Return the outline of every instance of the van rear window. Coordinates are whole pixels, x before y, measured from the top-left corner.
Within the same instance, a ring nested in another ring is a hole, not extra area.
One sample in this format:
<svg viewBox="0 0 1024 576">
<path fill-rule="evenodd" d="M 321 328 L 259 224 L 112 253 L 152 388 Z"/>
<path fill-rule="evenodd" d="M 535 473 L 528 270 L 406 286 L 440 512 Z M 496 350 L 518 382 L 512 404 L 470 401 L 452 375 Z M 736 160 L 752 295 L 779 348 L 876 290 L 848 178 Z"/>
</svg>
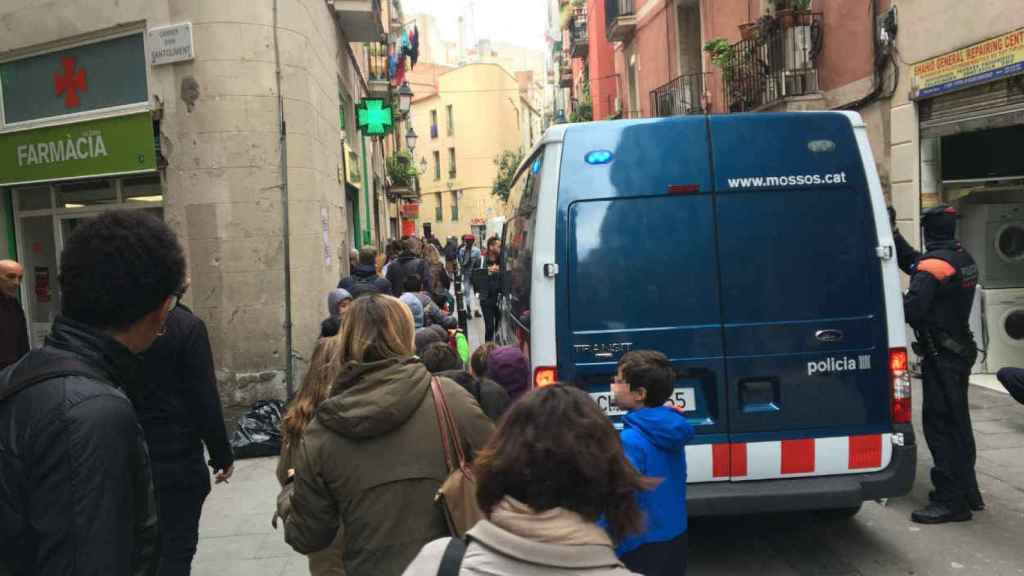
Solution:
<svg viewBox="0 0 1024 576">
<path fill-rule="evenodd" d="M 880 298 L 874 222 L 870 216 L 867 195 L 862 189 L 841 188 L 763 191 L 722 194 L 718 196 L 721 272 L 725 323 L 748 323 L 858 317 L 879 312 Z"/>
<path fill-rule="evenodd" d="M 718 284 L 715 261 L 713 215 L 710 195 L 637 197 L 611 200 L 577 202 L 571 206 L 572 250 L 569 281 L 570 320 L 573 332 L 671 327 L 719 322 Z"/>
</svg>

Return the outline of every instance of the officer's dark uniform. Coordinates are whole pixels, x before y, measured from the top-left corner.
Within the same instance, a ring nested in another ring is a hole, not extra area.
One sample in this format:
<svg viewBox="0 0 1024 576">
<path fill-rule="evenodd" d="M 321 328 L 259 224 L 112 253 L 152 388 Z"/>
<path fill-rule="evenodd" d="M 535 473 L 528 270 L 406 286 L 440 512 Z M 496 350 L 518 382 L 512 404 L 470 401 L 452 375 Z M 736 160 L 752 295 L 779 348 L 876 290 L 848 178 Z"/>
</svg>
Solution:
<svg viewBox="0 0 1024 576">
<path fill-rule="evenodd" d="M 922 255 L 915 250 L 897 233 L 896 240 L 900 267 L 912 277 L 904 301 L 906 319 L 916 333 L 915 351 L 921 356 L 923 388 L 923 426 L 926 440 L 934 461 L 931 477 L 934 488 L 929 506 L 913 513 L 912 519 L 923 524 L 970 520 L 971 508 L 982 509 L 984 504 L 978 491 L 974 468 L 976 452 L 968 404 L 969 374 L 977 356 L 977 349 L 968 323 L 977 284 L 978 273 L 976 263 L 955 238 L 957 214 L 952 207 L 942 205 L 925 212 L 922 217 L 927 252 Z"/>
</svg>

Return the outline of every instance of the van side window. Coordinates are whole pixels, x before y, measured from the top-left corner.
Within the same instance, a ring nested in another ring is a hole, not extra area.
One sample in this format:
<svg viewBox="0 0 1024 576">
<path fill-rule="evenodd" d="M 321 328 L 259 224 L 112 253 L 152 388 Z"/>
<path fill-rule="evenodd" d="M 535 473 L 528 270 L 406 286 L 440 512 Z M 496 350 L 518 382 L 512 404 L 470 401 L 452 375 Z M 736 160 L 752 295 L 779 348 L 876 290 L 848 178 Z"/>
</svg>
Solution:
<svg viewBox="0 0 1024 576">
<path fill-rule="evenodd" d="M 520 174 L 512 187 L 509 198 L 509 202 L 511 217 L 505 227 L 505 260 L 503 266 L 503 291 L 510 296 L 512 315 L 523 327 L 529 329 L 529 324 L 533 246 L 537 199 L 543 164 L 543 150 L 537 155 L 531 158 L 530 162 Z"/>
</svg>

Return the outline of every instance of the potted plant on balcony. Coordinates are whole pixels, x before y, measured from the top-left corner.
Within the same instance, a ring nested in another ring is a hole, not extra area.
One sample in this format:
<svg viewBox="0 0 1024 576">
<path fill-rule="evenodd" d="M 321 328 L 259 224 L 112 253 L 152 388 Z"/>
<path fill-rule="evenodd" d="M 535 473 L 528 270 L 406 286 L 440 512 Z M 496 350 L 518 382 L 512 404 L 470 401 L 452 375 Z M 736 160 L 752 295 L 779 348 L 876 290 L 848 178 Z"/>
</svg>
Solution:
<svg viewBox="0 0 1024 576">
<path fill-rule="evenodd" d="M 415 166 L 411 153 L 407 150 L 401 150 L 389 156 L 386 162 L 386 167 L 387 175 L 391 182 L 391 191 L 405 196 L 413 191 L 416 178 L 419 176 L 419 172 Z"/>
<path fill-rule="evenodd" d="M 736 54 L 734 46 L 727 39 L 719 37 L 705 43 L 703 51 L 709 55 L 711 63 L 721 69 L 724 92 L 727 100 L 726 104 L 730 112 L 742 111 L 741 89 L 736 77 Z"/>
<path fill-rule="evenodd" d="M 798 26 L 807 26 L 811 24 L 811 0 L 770 0 L 776 17 L 784 30 Z"/>
<path fill-rule="evenodd" d="M 742 40 L 751 40 L 756 38 L 758 35 L 759 22 L 755 21 L 739 24 L 739 29 Z"/>
</svg>

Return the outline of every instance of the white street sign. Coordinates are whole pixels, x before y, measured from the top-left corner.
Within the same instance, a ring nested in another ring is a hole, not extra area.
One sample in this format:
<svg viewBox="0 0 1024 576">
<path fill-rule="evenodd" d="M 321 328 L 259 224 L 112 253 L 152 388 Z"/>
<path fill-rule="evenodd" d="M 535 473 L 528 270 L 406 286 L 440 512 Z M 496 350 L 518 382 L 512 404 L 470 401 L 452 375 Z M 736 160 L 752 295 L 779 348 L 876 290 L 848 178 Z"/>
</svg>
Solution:
<svg viewBox="0 0 1024 576">
<path fill-rule="evenodd" d="M 150 64 L 154 66 L 190 60 L 194 59 L 193 46 L 192 24 L 188 22 L 166 26 L 153 28 L 148 31 L 148 47 Z"/>
</svg>

